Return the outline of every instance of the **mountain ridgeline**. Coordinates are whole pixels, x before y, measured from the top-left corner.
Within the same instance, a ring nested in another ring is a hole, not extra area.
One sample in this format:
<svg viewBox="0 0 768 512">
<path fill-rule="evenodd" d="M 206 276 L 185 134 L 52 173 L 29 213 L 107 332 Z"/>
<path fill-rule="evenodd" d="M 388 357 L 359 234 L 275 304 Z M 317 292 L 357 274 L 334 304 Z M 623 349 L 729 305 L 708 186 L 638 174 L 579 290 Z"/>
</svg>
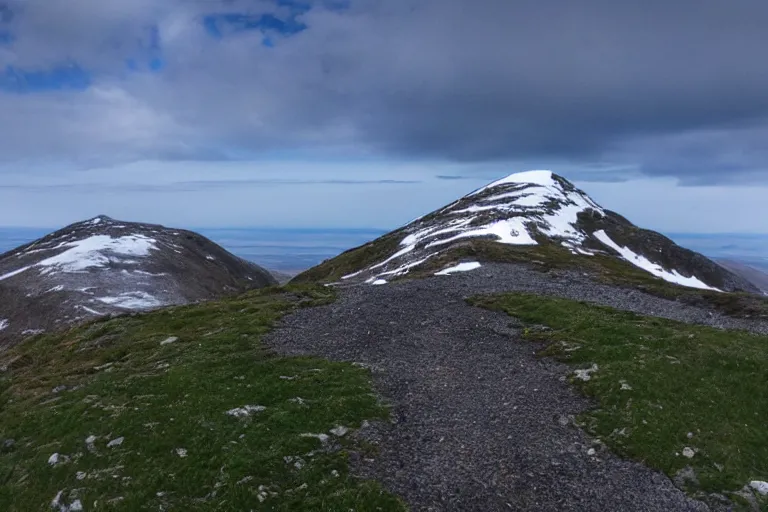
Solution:
<svg viewBox="0 0 768 512">
<path fill-rule="evenodd" d="M 637 227 L 619 214 L 606 210 L 567 180 L 549 171 L 529 171 L 511 175 L 494 182 L 365 245 L 348 251 L 297 276 L 294 281 L 358 282 L 379 285 L 398 279 L 467 270 L 487 262 L 525 262 L 545 266 L 579 268 L 590 272 L 622 274 L 636 281 L 660 281 L 703 290 L 760 292 L 754 285 L 700 254 L 679 246 L 659 233 Z"/>
<path fill-rule="evenodd" d="M 100 316 L 145 310 L 215 298 L 276 284 L 276 280 L 263 268 L 235 256 L 206 238 L 194 232 L 167 228 L 157 225 L 117 221 L 105 216 L 98 217 L 65 227 L 40 239 L 0 255 L 0 347 L 7 346 L 24 337 Z"/>
<path fill-rule="evenodd" d="M 369 243 L 328 260 L 294 278 L 292 282 L 325 282 L 382 285 L 395 280 L 472 270 L 488 262 L 507 262 L 537 265 L 544 269 L 559 268 L 575 269 L 629 286 L 683 286 L 703 293 L 736 292 L 762 293 L 748 278 L 677 244 L 657 232 L 639 228 L 617 213 L 606 210 L 564 178 L 547 171 L 530 171 L 511 175 L 494 182 Z M 117 221 L 103 215 L 67 227 L 0 256 L 0 349 L 23 338 L 101 316 L 134 312 L 222 297 L 278 283 L 274 276 L 259 266 L 235 256 L 198 233 L 155 225 Z"/>
<path fill-rule="evenodd" d="M 295 278 L 312 284 L 277 287 L 273 276 L 192 232 L 99 217 L 73 225 L 0 256 L 0 337 L 0 509 L 10 512 L 108 510 L 316 510 L 630 511 L 634 512 L 768 510 L 768 401 L 763 399 L 768 375 L 768 302 L 745 280 L 706 258 L 603 208 L 563 178 L 544 170 L 503 178 L 374 241 L 330 259 Z"/>
</svg>

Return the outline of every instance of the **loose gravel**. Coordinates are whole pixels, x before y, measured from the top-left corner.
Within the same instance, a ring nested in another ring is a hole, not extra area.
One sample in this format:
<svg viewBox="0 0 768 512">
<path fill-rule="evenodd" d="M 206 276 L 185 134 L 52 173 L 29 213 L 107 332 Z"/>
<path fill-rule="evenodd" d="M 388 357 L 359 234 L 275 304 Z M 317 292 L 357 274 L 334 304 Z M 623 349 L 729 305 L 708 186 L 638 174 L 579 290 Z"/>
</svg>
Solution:
<svg viewBox="0 0 768 512">
<path fill-rule="evenodd" d="M 356 434 L 379 447 L 373 455 L 352 455 L 352 468 L 359 476 L 375 479 L 403 498 L 414 511 L 460 510 L 465 511 L 530 510 L 541 511 L 705 511 L 707 506 L 684 495 L 667 477 L 636 462 L 621 460 L 573 424 L 573 418 L 593 405 L 566 382 L 570 369 L 561 363 L 534 355 L 542 346 L 521 339 L 520 326 L 513 317 L 469 306 L 464 299 L 477 294 L 523 291 L 589 301 L 639 313 L 712 326 L 768 332 L 768 324 L 727 318 L 709 311 L 631 291 L 592 282 L 587 276 L 573 272 L 541 273 L 521 265 L 493 264 L 466 273 L 376 286 L 349 283 L 339 288 L 339 299 L 331 305 L 301 310 L 291 315 L 265 341 L 283 354 L 309 354 L 367 365 L 372 371 L 377 392 L 393 407 L 392 423 L 373 424 Z"/>
</svg>

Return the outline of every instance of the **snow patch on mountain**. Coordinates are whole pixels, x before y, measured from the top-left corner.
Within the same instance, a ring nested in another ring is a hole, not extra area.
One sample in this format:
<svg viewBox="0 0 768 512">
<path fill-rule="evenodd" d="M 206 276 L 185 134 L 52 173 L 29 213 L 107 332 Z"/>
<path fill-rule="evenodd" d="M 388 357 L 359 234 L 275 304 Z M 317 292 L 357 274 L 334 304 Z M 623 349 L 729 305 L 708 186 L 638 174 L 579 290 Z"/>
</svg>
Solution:
<svg viewBox="0 0 768 512">
<path fill-rule="evenodd" d="M 52 267 L 56 270 L 64 272 L 77 272 L 94 267 L 101 267 L 111 262 L 109 257 L 120 256 L 147 256 L 152 249 L 156 249 L 156 240 L 140 234 L 136 234 L 114 238 L 108 235 L 96 235 L 80 240 L 60 244 L 55 248 L 67 247 L 67 250 L 53 257 L 44 260 L 37 264 L 41 266 Z"/>
<path fill-rule="evenodd" d="M 484 187 L 470 194 L 470 197 L 481 193 L 489 189 L 508 184 L 515 184 L 538 185 L 545 187 L 551 186 L 553 182 L 553 173 L 549 170 L 531 170 L 512 174 L 495 181 Z"/>
<path fill-rule="evenodd" d="M 5 329 L 10 325 L 8 320 L 6 319 L 0 319 L 0 331 L 4 330 Z"/>
<path fill-rule="evenodd" d="M 155 308 L 164 304 L 163 302 L 147 292 L 141 291 L 126 292 L 114 297 L 100 297 L 95 299 L 102 303 L 126 309 L 135 309 L 139 310 Z"/>
<path fill-rule="evenodd" d="M 493 222 L 478 228 L 462 230 L 457 234 L 449 238 L 434 241 L 427 244 L 427 247 L 433 247 L 450 243 L 463 238 L 493 236 L 501 243 L 516 245 L 536 245 L 537 243 L 529 234 L 524 224 L 524 219 L 520 218 L 512 218 Z M 462 225 L 470 225 L 475 219 L 471 218 L 466 220 Z"/>
<path fill-rule="evenodd" d="M 44 250 L 53 250 L 67 248 L 63 252 L 40 261 L 33 265 L 23 267 L 0 276 L 0 281 L 12 277 L 32 268 L 41 268 L 40 274 L 48 274 L 56 272 L 71 273 L 78 273 L 92 268 L 103 267 L 116 260 L 122 263 L 138 263 L 134 260 L 128 259 L 121 260 L 117 257 L 126 256 L 147 256 L 152 249 L 156 249 L 156 241 L 143 235 L 135 234 L 116 238 L 106 235 L 95 235 L 84 239 L 67 242 L 62 242 L 52 247 L 21 251 L 19 256 L 40 252 Z"/>
<path fill-rule="evenodd" d="M 645 257 L 635 253 L 627 247 L 623 247 L 617 244 L 606 234 L 604 230 L 599 230 L 593 234 L 598 240 L 618 253 L 623 259 L 636 266 L 648 272 L 669 282 L 695 288 L 719 291 L 717 288 L 711 287 L 695 277 L 687 277 L 682 275 L 675 270 L 669 271 L 654 263 Z"/>
<path fill-rule="evenodd" d="M 466 262 L 447 268 L 435 273 L 435 275 L 449 275 L 456 272 L 464 272 L 474 270 L 481 267 L 481 264 L 478 262 Z"/>
</svg>

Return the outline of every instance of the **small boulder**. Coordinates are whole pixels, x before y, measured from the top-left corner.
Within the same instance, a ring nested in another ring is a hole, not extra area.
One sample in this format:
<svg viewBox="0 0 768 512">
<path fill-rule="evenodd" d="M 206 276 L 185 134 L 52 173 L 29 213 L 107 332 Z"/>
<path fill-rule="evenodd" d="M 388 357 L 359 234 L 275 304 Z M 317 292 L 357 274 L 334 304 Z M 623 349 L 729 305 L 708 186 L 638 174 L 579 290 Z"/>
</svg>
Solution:
<svg viewBox="0 0 768 512">
<path fill-rule="evenodd" d="M 768 495 L 768 482 L 764 481 L 751 481 L 749 486 L 760 494 L 763 495 Z"/>
<path fill-rule="evenodd" d="M 338 426 L 334 428 L 329 431 L 334 435 L 338 437 L 342 437 L 348 433 L 349 432 L 349 428 L 342 426 Z"/>
<path fill-rule="evenodd" d="M 178 341 L 178 337 L 172 336 L 171 336 L 160 342 L 160 345 L 167 345 L 175 342 Z"/>
</svg>

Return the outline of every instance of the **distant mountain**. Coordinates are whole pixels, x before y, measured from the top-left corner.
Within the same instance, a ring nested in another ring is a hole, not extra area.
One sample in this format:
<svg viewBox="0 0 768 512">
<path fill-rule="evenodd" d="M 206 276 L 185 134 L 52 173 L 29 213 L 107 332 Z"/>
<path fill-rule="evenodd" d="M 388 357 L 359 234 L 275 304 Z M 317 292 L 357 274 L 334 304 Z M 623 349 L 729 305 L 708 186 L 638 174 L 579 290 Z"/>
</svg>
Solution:
<svg viewBox="0 0 768 512">
<path fill-rule="evenodd" d="M 758 291 L 755 286 L 702 255 L 679 246 L 659 233 L 639 228 L 620 215 L 603 208 L 567 180 L 549 171 L 530 171 L 507 176 L 372 242 L 346 252 L 297 276 L 296 281 L 340 281 L 384 284 L 392 280 L 442 271 L 446 272 L 468 270 L 485 261 L 527 261 L 544 264 L 553 261 L 572 263 L 589 262 L 593 268 L 598 261 L 601 265 L 630 267 L 671 283 L 701 289 Z"/>
<path fill-rule="evenodd" d="M 730 259 L 723 259 L 719 258 L 714 260 L 719 264 L 735 274 L 740 276 L 754 285 L 761 290 L 764 294 L 768 295 L 768 273 L 742 262 Z"/>
<path fill-rule="evenodd" d="M 8 345 L 22 337 L 98 316 L 151 309 L 163 306 L 189 303 L 276 284 L 275 278 L 263 268 L 235 256 L 201 235 L 188 231 L 167 228 L 157 225 L 116 221 L 104 215 L 71 225 L 37 240 L 0 255 L 0 347 Z"/>
</svg>

